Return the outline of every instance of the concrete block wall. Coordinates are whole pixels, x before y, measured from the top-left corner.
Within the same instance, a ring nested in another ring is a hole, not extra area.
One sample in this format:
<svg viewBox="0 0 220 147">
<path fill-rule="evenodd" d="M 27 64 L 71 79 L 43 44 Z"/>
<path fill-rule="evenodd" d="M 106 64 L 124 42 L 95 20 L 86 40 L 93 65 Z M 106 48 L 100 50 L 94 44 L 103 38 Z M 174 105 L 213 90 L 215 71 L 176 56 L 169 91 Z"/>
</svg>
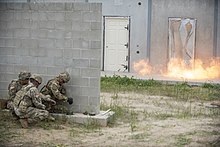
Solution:
<svg viewBox="0 0 220 147">
<path fill-rule="evenodd" d="M 40 88 L 50 79 L 56 76 L 61 72 L 68 71 L 71 76 L 70 82 L 66 84 L 67 90 L 67 95 L 74 98 L 74 104 L 69 108 L 75 112 L 93 111 L 99 114 L 100 104 L 99 98 L 100 90 L 101 44 L 101 18 L 102 20 L 101 4 L 95 3 L 0 3 L 0 97 L 7 97 L 7 86 L 11 80 L 17 78 L 19 72 L 25 70 L 42 75 L 43 79 L 43 83 Z"/>
</svg>

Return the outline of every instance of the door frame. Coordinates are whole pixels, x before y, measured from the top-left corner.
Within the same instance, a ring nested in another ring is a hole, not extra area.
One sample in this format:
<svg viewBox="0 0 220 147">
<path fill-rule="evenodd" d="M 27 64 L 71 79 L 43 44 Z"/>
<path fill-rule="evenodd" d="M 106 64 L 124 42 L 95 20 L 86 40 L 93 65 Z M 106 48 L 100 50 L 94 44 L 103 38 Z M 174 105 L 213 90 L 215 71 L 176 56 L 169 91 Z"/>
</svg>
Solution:
<svg viewBox="0 0 220 147">
<path fill-rule="evenodd" d="M 104 71 L 105 67 L 104 68 L 105 64 L 105 39 L 106 41 L 105 37 L 106 31 L 105 26 L 106 22 L 106 18 L 127 18 L 128 20 L 128 71 L 126 72 L 130 72 L 130 38 L 131 24 L 131 20 L 130 16 L 114 16 L 110 15 L 112 16 L 105 15 L 107 16 L 103 16 L 103 48 L 102 59 L 103 63 L 102 61 L 102 66 L 101 70 Z"/>
</svg>

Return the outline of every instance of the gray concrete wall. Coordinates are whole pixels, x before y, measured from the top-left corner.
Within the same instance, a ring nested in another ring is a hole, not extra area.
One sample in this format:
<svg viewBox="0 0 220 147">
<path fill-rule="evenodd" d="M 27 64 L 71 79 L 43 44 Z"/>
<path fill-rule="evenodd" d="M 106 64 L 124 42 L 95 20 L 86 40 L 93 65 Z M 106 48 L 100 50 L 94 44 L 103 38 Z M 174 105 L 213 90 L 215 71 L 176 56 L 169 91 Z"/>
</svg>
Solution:
<svg viewBox="0 0 220 147">
<path fill-rule="evenodd" d="M 101 4 L 79 3 L 35 3 L 0 3 L 0 96 L 3 97 L 7 96 L 7 86 L 12 79 L 17 78 L 19 72 L 25 70 L 42 75 L 43 79 L 42 87 L 48 80 L 56 76 L 61 72 L 67 70 L 71 76 L 71 81 L 67 84 L 66 83 L 68 96 L 73 97 L 74 101 L 72 108 L 74 112 L 94 111 L 98 114 L 100 107 L 100 101 L 99 97 L 100 91 L 101 43 L 101 21 L 102 15 L 101 8 Z"/>
<path fill-rule="evenodd" d="M 130 69 L 131 73 L 133 71 L 132 66 L 133 62 L 141 59 L 145 59 L 149 56 L 147 50 L 147 36 L 148 10 L 148 0 L 89 0 L 89 2 L 102 2 L 102 15 L 105 16 L 130 16 L 131 23 L 130 34 L 130 64 L 131 64 Z M 138 5 L 139 2 L 141 2 L 141 5 Z M 139 51 L 139 53 L 136 52 Z"/>
<path fill-rule="evenodd" d="M 159 0 L 152 0 L 152 12 L 151 35 L 151 44 L 150 57 L 150 61 L 152 65 L 162 67 L 166 67 L 168 56 L 168 17 L 186 17 L 193 18 L 197 19 L 196 40 L 195 58 L 201 59 L 205 62 L 207 58 L 213 57 L 214 31 L 214 8 L 215 0 Z"/>
</svg>

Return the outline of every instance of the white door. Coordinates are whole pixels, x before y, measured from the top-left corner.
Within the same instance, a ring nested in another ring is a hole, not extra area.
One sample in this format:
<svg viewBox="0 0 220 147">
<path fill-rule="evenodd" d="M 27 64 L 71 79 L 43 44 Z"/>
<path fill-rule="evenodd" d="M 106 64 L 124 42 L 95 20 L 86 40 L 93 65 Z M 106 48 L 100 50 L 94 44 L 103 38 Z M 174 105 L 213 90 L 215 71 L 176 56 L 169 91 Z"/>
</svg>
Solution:
<svg viewBox="0 0 220 147">
<path fill-rule="evenodd" d="M 107 71 L 111 71 L 128 72 L 129 62 L 129 18 L 127 17 L 105 17 L 105 34 L 104 53 L 104 70 Z"/>
</svg>

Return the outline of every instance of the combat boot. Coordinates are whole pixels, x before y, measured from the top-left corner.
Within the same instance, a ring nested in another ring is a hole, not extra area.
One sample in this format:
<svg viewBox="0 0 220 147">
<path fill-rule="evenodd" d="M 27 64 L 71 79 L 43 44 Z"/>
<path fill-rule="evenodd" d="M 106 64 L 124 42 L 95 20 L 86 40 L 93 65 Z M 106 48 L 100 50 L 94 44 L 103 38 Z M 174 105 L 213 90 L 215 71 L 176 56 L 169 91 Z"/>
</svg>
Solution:
<svg viewBox="0 0 220 147">
<path fill-rule="evenodd" d="M 50 115 L 49 114 L 48 120 L 53 121 L 55 121 L 55 118 Z"/>
<path fill-rule="evenodd" d="M 21 124 L 22 128 L 28 128 L 28 123 L 27 119 L 19 119 L 19 121 Z"/>
</svg>

